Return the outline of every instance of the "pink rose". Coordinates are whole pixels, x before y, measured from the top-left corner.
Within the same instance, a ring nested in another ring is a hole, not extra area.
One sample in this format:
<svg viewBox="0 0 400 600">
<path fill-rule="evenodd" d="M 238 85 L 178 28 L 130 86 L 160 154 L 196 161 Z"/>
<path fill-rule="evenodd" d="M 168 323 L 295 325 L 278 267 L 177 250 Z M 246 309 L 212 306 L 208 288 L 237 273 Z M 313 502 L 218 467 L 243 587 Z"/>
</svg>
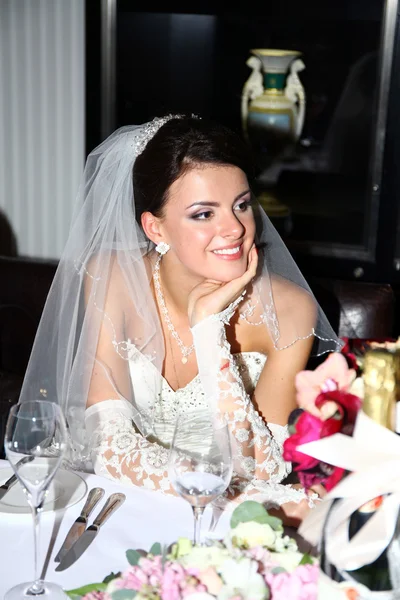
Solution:
<svg viewBox="0 0 400 600">
<path fill-rule="evenodd" d="M 265 578 L 270 588 L 271 594 L 271 600 L 286 600 L 290 599 L 297 600 L 317 600 L 317 588 L 319 568 L 317 565 L 301 565 L 295 569 L 292 573 L 284 572 L 274 574 L 268 573 Z"/>
<path fill-rule="evenodd" d="M 331 353 L 324 362 L 313 371 L 304 370 L 298 373 L 295 378 L 296 396 L 298 406 L 317 417 L 324 419 L 329 418 L 335 411 L 334 405 L 325 404 L 319 410 L 315 403 L 316 398 L 323 392 L 338 390 L 346 391 L 354 380 L 356 376 L 356 371 L 349 368 L 345 357 L 339 353 Z"/>
<path fill-rule="evenodd" d="M 131 589 L 137 591 L 141 589 L 143 585 L 148 585 L 148 577 L 142 570 L 139 566 L 134 566 L 128 570 L 123 573 L 122 577 L 116 579 L 113 583 L 116 589 Z"/>
<path fill-rule="evenodd" d="M 198 578 L 202 584 L 206 586 L 208 592 L 213 595 L 217 595 L 222 587 L 223 583 L 222 579 L 220 577 L 217 573 L 214 567 L 209 567 L 199 573 Z"/>
</svg>

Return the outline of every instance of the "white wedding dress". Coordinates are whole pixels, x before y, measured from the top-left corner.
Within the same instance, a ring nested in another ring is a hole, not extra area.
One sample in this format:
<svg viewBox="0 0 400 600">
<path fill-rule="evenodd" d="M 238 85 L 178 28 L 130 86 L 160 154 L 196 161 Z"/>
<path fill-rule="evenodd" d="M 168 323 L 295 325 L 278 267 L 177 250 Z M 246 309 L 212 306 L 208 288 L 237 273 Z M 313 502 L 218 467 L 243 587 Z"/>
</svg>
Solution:
<svg viewBox="0 0 400 600">
<path fill-rule="evenodd" d="M 227 415 L 234 445 L 234 476 L 225 497 L 239 501 L 250 498 L 263 502 L 270 506 L 278 506 L 289 501 L 299 501 L 306 497 L 305 492 L 280 483 L 291 471 L 291 465 L 283 460 L 282 445 L 288 434 L 287 427 L 265 422 L 258 413 L 250 399 L 268 357 L 256 352 L 245 352 L 233 355 L 226 337 L 224 312 L 207 318 L 192 329 L 199 372 L 197 376 L 183 388 L 173 391 L 164 378 L 154 406 L 153 419 L 155 436 L 150 439 L 143 436 L 134 425 L 135 415 L 140 414 L 145 419 L 149 417 L 151 392 L 155 368 L 150 359 L 139 352 L 131 342 L 127 342 L 130 374 L 134 393 L 135 407 L 125 399 L 112 399 L 99 402 L 89 407 L 85 414 L 85 422 L 94 470 L 99 475 L 118 480 L 127 485 L 137 485 L 166 492 L 173 492 L 168 476 L 167 465 L 174 424 L 178 414 L 183 414 L 205 408 L 214 400 L 218 410 Z M 255 461 L 255 452 L 262 460 Z"/>
</svg>

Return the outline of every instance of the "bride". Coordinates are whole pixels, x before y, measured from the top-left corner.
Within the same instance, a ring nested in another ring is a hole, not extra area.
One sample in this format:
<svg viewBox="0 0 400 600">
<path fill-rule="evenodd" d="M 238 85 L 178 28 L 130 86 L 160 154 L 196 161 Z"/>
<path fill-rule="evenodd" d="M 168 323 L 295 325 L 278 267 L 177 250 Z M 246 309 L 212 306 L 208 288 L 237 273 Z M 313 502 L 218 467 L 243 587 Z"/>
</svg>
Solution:
<svg viewBox="0 0 400 600">
<path fill-rule="evenodd" d="M 195 117 L 167 116 L 140 126 L 120 128 L 89 155 L 68 242 L 51 289 L 41 321 L 22 390 L 21 401 L 38 393 L 63 405 L 70 437 L 70 467 L 90 470 L 128 485 L 137 485 L 173 494 L 167 471 L 168 451 L 173 429 L 159 425 L 174 422 L 178 415 L 208 407 L 227 416 L 234 444 L 234 475 L 228 496 L 238 499 L 253 497 L 283 511 L 287 523 L 310 503 L 303 489 L 281 484 L 291 469 L 282 456 L 282 444 L 286 437 L 288 416 L 295 407 L 294 376 L 305 367 L 310 354 L 337 351 L 339 343 L 295 263 L 251 191 L 252 166 L 245 146 L 237 135 L 221 125 Z"/>
</svg>

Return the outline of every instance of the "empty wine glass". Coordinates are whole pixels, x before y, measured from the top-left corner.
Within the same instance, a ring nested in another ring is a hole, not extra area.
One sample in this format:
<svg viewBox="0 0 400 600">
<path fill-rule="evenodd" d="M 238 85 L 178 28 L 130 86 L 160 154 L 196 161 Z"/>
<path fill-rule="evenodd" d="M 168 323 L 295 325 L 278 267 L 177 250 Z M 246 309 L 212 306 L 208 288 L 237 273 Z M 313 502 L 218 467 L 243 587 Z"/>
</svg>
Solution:
<svg viewBox="0 0 400 600">
<path fill-rule="evenodd" d="M 65 421 L 59 406 L 49 401 L 43 400 L 34 400 L 22 403 L 12 407 L 8 417 L 5 436 L 5 453 L 18 479 L 21 483 L 32 511 L 34 530 L 34 560 L 35 578 L 33 582 L 19 584 L 8 591 L 3 600 L 18 600 L 35 597 L 42 599 L 49 598 L 54 600 L 67 598 L 61 587 L 55 584 L 41 581 L 38 557 L 38 546 L 40 514 L 50 483 L 59 467 L 66 449 L 67 437 Z"/>
<path fill-rule="evenodd" d="M 231 480 L 233 467 L 229 428 L 225 421 L 214 419 L 208 411 L 204 410 L 195 413 L 182 415 L 177 421 L 171 445 L 169 464 L 169 478 L 174 488 L 192 507 L 194 519 L 194 544 L 200 544 L 201 517 L 206 506 L 225 491 Z"/>
</svg>

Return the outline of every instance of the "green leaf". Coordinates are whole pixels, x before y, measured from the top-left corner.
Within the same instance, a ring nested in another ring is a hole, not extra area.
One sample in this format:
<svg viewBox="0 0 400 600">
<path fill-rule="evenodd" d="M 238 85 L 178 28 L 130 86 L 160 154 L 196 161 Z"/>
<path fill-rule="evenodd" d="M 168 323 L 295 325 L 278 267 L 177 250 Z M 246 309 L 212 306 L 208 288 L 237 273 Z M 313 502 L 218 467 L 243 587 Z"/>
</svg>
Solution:
<svg viewBox="0 0 400 600">
<path fill-rule="evenodd" d="M 299 564 L 300 565 L 313 564 L 313 560 L 311 556 L 309 554 L 305 553 L 302 558 Z"/>
<path fill-rule="evenodd" d="M 92 583 L 82 587 L 67 591 L 66 592 L 67 595 L 75 600 L 91 592 L 96 591 L 105 591 L 107 584 L 103 583 Z"/>
<path fill-rule="evenodd" d="M 132 599 L 136 596 L 137 592 L 133 590 L 123 589 L 113 592 L 111 595 L 112 600 L 130 600 Z"/>
<path fill-rule="evenodd" d="M 236 507 L 232 514 L 231 521 L 231 528 L 235 528 L 239 523 L 244 522 L 255 520 L 260 517 L 264 517 L 267 513 L 266 509 L 260 503 L 253 501 L 244 501 Z"/>
<path fill-rule="evenodd" d="M 111 581 L 121 576 L 121 572 L 115 573 L 112 572 L 112 573 L 104 578 L 103 583 L 107 584 Z"/>
<path fill-rule="evenodd" d="M 162 551 L 161 544 L 157 542 L 153 544 L 149 551 L 149 553 L 153 555 L 154 556 L 161 555 L 162 553 Z"/>
<path fill-rule="evenodd" d="M 262 524 L 269 524 L 274 531 L 283 530 L 282 520 L 269 515 L 267 511 L 261 503 L 253 501 L 244 501 L 233 511 L 230 524 L 233 530 L 239 523 L 253 521 Z"/>
<path fill-rule="evenodd" d="M 271 516 L 268 513 L 267 516 L 255 519 L 256 522 L 262 524 L 267 524 L 275 531 L 283 531 L 283 527 L 281 519 Z"/>
<path fill-rule="evenodd" d="M 140 553 L 138 551 L 134 550 L 131 549 L 126 552 L 126 557 L 128 561 L 131 566 L 135 566 L 137 565 L 139 560 L 141 557 Z"/>
</svg>

